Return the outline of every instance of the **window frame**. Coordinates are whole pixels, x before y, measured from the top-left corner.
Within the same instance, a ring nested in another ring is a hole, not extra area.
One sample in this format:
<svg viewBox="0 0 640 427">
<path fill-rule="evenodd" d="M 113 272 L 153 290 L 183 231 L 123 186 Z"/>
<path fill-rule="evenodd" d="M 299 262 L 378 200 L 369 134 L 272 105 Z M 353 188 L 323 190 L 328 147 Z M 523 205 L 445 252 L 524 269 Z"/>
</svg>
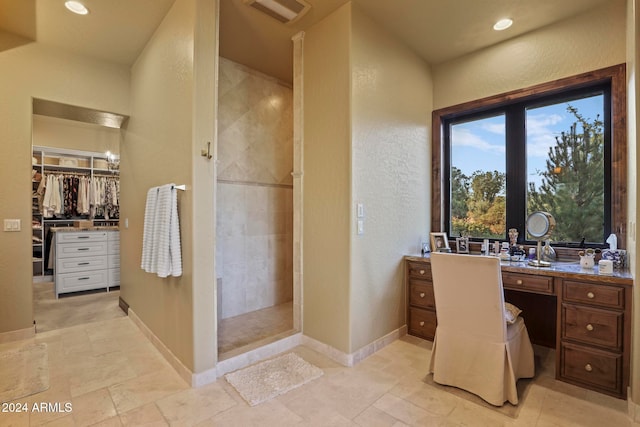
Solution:
<svg viewBox="0 0 640 427">
<path fill-rule="evenodd" d="M 479 118 L 483 115 L 491 115 L 501 110 L 506 113 L 513 105 L 537 101 L 606 85 L 610 87 L 610 105 L 605 104 L 605 115 L 610 106 L 611 128 L 610 177 L 610 210 L 605 215 L 610 221 L 611 232 L 617 235 L 619 246 L 624 249 L 626 242 L 627 206 L 627 128 L 626 105 L 626 64 L 617 65 L 505 93 L 436 110 L 432 114 L 432 186 L 431 231 L 447 231 L 449 204 L 448 190 L 451 183 L 445 182 L 445 172 L 450 169 L 444 165 L 449 161 L 449 154 L 445 149 L 445 123 L 458 117 L 475 115 Z M 524 231 L 525 217 L 521 215 L 520 223 L 508 223 L 508 226 Z M 514 208 L 507 204 L 507 211 Z M 506 173 L 509 174 L 509 164 Z"/>
</svg>

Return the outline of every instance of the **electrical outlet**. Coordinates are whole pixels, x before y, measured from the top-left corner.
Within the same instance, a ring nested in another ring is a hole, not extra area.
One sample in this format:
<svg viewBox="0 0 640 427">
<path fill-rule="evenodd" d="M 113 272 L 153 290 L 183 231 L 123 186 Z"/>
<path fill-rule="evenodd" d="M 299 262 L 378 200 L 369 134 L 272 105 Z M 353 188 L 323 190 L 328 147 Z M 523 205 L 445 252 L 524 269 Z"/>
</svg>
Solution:
<svg viewBox="0 0 640 427">
<path fill-rule="evenodd" d="M 16 232 L 21 230 L 21 220 L 19 219 L 4 219 L 4 231 L 12 232 Z"/>
<path fill-rule="evenodd" d="M 364 221 L 362 220 L 358 220 L 357 223 L 357 234 L 360 235 L 364 234 Z"/>
</svg>

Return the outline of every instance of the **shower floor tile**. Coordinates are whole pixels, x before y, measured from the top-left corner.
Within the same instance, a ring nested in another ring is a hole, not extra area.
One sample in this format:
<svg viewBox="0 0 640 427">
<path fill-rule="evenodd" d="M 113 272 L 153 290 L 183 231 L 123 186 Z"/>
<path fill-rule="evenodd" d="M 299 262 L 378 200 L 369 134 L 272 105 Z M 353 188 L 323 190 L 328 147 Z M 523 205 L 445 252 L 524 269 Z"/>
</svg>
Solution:
<svg viewBox="0 0 640 427">
<path fill-rule="evenodd" d="M 236 350 L 279 336 L 284 333 L 293 329 L 293 306 L 292 302 L 288 302 L 282 304 L 233 317 L 221 320 L 218 325 L 218 345 L 219 359 L 224 359 L 223 354 L 232 352 L 236 354 Z"/>
</svg>

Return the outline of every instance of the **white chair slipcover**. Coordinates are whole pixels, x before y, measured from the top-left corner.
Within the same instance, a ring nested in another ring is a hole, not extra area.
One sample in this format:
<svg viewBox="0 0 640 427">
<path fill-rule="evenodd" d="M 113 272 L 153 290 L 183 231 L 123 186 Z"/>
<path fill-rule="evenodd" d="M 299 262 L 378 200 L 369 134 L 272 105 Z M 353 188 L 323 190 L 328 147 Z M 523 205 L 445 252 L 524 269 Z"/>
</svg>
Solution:
<svg viewBox="0 0 640 427">
<path fill-rule="evenodd" d="M 534 355 L 525 324 L 520 316 L 512 326 L 505 323 L 503 286 L 499 259 L 494 257 L 440 253 L 431 253 L 431 261 L 437 320 L 437 324 L 429 370 L 434 375 L 433 380 L 437 383 L 458 387 L 477 395 L 492 405 L 501 406 L 507 400 L 514 405 L 518 403 L 516 381 L 520 378 L 530 378 L 534 376 Z"/>
</svg>

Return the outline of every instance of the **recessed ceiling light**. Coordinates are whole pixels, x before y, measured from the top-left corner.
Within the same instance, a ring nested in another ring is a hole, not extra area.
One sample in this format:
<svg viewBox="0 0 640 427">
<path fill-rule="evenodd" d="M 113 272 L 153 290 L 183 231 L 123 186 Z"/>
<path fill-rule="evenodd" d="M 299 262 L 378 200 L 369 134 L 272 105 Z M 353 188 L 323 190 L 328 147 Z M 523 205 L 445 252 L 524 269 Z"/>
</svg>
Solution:
<svg viewBox="0 0 640 427">
<path fill-rule="evenodd" d="M 85 15 L 89 13 L 88 9 L 81 3 L 78 1 L 70 0 L 65 2 L 65 7 L 72 12 L 81 15 Z"/>
<path fill-rule="evenodd" d="M 504 30 L 508 28 L 513 24 L 512 20 L 508 18 L 504 18 L 495 23 L 493 27 L 494 30 L 499 31 Z"/>
</svg>

